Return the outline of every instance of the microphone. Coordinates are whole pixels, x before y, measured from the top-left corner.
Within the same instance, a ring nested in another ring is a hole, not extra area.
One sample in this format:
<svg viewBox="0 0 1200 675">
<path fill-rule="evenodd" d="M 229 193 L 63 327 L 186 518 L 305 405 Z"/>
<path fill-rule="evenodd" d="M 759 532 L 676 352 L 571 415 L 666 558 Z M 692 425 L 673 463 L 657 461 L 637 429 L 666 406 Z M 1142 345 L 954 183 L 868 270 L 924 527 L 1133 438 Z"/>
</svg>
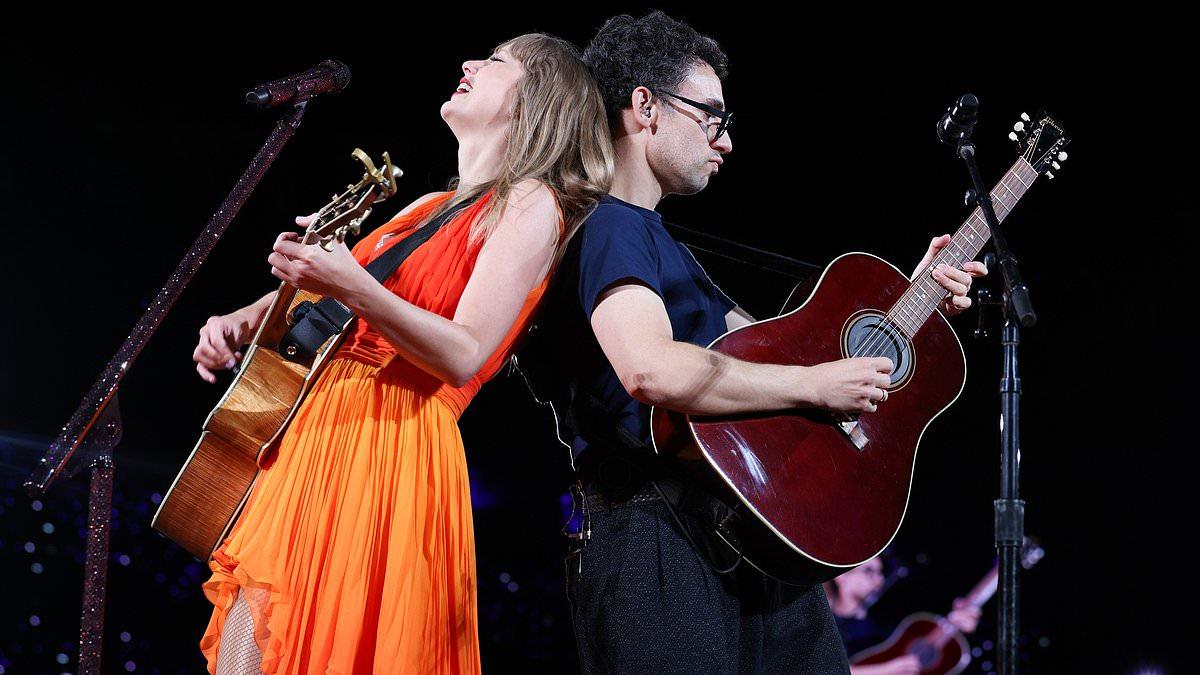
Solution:
<svg viewBox="0 0 1200 675">
<path fill-rule="evenodd" d="M 343 63 L 333 60 L 326 60 L 309 70 L 299 74 L 265 83 L 247 92 L 245 97 L 246 103 L 261 108 L 267 108 L 291 102 L 300 103 L 321 94 L 342 91 L 350 82 L 350 68 Z"/>
<path fill-rule="evenodd" d="M 971 135 L 975 126 L 979 103 L 977 98 L 971 94 L 965 94 L 959 97 L 956 101 L 941 118 L 938 122 L 936 130 L 939 141 L 945 144 L 951 145 L 955 144 Z"/>
</svg>

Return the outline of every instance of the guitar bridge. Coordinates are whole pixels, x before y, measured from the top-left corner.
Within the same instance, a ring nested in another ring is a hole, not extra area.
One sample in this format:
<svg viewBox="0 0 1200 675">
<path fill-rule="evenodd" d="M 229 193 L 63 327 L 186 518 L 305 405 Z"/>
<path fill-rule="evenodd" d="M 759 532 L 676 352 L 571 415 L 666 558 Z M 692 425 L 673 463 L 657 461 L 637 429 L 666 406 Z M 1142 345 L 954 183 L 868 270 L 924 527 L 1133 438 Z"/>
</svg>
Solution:
<svg viewBox="0 0 1200 675">
<path fill-rule="evenodd" d="M 869 439 L 864 433 L 858 420 L 850 417 L 845 417 L 838 423 L 838 427 L 857 449 L 861 451 L 868 444 Z"/>
</svg>

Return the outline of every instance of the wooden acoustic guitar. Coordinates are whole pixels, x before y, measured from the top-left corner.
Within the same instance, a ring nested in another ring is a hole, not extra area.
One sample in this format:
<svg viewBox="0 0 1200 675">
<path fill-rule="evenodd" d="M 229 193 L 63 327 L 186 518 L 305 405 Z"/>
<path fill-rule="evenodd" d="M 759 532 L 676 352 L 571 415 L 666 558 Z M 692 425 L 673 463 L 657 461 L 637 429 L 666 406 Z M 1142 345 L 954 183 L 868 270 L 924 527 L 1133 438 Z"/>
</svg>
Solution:
<svg viewBox="0 0 1200 675">
<path fill-rule="evenodd" d="M 226 536 L 250 492 L 265 457 L 273 449 L 303 399 L 345 334 L 345 329 L 328 339 L 311 359 L 280 345 L 293 322 L 293 309 L 303 301 L 317 302 L 321 297 L 299 290 L 285 282 L 281 284 L 255 335 L 230 386 L 205 421 L 201 435 L 185 465 L 166 494 L 152 522 L 153 527 L 201 560 L 206 560 Z M 300 241 L 327 247 L 359 232 L 360 223 L 370 214 L 372 205 L 393 195 L 402 172 L 393 166 L 387 153 L 383 153 L 383 165 L 379 170 L 362 150 L 356 148 L 353 154 L 367 169 L 362 179 L 331 200 L 317 214 Z"/>
<path fill-rule="evenodd" d="M 959 630 L 945 618 L 928 612 L 920 612 L 907 616 L 885 642 L 857 653 L 849 659 L 853 666 L 885 663 L 907 655 L 916 656 L 920 664 L 920 675 L 955 675 L 965 669 L 971 660 L 969 645 Z M 998 565 L 992 568 L 974 587 L 965 598 L 969 605 L 978 608 L 987 603 L 997 590 L 999 571 Z M 1026 538 L 1021 563 L 1025 569 L 1029 569 L 1044 557 L 1044 550 L 1031 539 Z"/>
<path fill-rule="evenodd" d="M 654 407 L 651 414 L 652 439 L 657 453 L 673 456 L 731 510 L 714 525 L 719 538 L 752 566 L 783 582 L 806 586 L 827 580 L 880 554 L 898 531 L 907 508 L 917 448 L 927 426 L 958 397 L 965 383 L 965 357 L 957 336 L 937 308 L 947 292 L 924 270 L 913 280 L 882 259 L 863 253 L 848 253 L 829 263 L 806 301 L 796 310 L 725 333 L 709 348 L 749 362 L 810 366 L 849 357 L 889 357 L 894 365 L 888 399 L 873 413 L 844 417 L 813 409 L 725 416 L 694 416 Z M 1055 121 L 1044 115 L 1032 120 L 1025 115 L 1013 135 L 1021 153 L 991 193 L 997 217 L 1003 221 L 1037 178 L 1066 159 L 1067 136 Z M 934 261 L 960 267 L 977 256 L 992 234 L 979 207 L 975 209 Z"/>
</svg>

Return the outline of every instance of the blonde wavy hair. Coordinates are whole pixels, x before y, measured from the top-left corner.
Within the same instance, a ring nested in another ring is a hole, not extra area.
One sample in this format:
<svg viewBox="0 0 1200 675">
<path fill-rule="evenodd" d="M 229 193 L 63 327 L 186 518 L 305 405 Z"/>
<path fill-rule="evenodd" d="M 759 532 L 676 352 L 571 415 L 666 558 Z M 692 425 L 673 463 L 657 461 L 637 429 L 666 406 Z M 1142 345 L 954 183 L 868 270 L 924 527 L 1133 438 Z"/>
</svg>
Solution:
<svg viewBox="0 0 1200 675">
<path fill-rule="evenodd" d="M 521 62 L 525 74 L 518 84 L 508 129 L 506 151 L 496 178 L 460 191 L 429 216 L 428 220 L 495 189 L 495 195 L 472 225 L 471 239 L 485 238 L 495 227 L 502 215 L 514 186 L 528 179 L 535 179 L 549 188 L 557 199 L 565 219 L 565 234 L 559 243 L 559 253 L 603 195 L 610 190 L 613 176 L 614 154 L 602 96 L 595 80 L 574 46 L 561 38 L 532 32 L 500 44 L 495 51 L 506 49 Z M 457 184 L 457 179 L 451 183 L 452 190 Z"/>
</svg>

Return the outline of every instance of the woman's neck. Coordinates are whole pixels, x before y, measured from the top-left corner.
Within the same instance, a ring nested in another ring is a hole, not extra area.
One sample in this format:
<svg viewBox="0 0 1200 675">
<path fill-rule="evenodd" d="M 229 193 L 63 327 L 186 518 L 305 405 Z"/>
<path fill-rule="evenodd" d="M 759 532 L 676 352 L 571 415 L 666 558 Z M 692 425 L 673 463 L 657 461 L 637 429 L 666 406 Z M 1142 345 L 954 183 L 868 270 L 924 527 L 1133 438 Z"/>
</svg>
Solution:
<svg viewBox="0 0 1200 675">
<path fill-rule="evenodd" d="M 501 134 L 490 134 L 485 136 L 461 139 L 459 143 L 458 156 L 458 173 L 460 189 L 470 188 L 496 179 L 506 151 L 506 142 Z"/>
</svg>

